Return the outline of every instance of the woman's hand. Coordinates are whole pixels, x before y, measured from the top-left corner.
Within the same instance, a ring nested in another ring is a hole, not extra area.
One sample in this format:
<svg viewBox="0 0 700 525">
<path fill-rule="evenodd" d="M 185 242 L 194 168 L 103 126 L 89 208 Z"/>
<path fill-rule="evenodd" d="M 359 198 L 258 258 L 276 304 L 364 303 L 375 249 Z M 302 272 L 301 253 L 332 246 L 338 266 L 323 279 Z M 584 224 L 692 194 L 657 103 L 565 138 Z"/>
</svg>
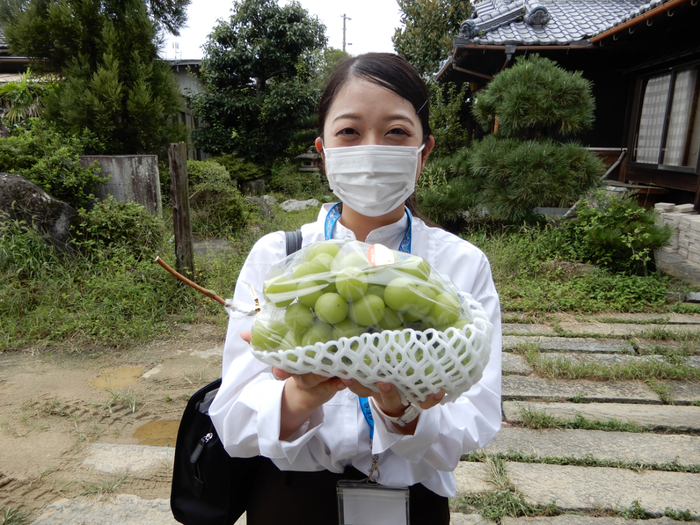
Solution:
<svg viewBox="0 0 700 525">
<path fill-rule="evenodd" d="M 380 410 L 390 417 L 398 417 L 404 413 L 407 408 L 402 402 L 396 387 L 390 383 L 378 382 L 379 394 L 365 387 L 353 379 L 343 379 L 343 384 L 354 393 L 361 397 L 372 397 Z M 424 411 L 436 405 L 443 399 L 445 393 L 442 389 L 441 391 L 428 397 L 424 402 L 418 404 Z M 407 435 L 413 434 L 417 425 L 419 417 L 412 422 L 403 427 L 393 425 L 397 432 Z"/>
<path fill-rule="evenodd" d="M 315 374 L 294 375 L 273 367 L 272 372 L 275 377 L 280 380 L 288 380 L 285 384 L 282 397 L 280 439 L 284 440 L 296 432 L 301 426 L 318 408 L 334 397 L 337 392 L 346 388 L 345 384 L 337 377 L 329 378 Z M 250 343 L 250 331 L 245 331 L 240 334 L 246 342 Z"/>
</svg>

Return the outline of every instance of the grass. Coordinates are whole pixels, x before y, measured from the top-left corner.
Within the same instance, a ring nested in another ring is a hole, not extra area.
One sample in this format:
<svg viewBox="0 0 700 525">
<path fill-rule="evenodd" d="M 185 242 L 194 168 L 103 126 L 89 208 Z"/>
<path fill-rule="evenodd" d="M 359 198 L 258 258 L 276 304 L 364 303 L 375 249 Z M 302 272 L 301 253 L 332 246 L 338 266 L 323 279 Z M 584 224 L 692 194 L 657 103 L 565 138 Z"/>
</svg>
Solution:
<svg viewBox="0 0 700 525">
<path fill-rule="evenodd" d="M 128 474 L 120 474 L 112 477 L 100 479 L 98 482 L 88 481 L 84 481 L 82 490 L 79 495 L 90 496 L 101 496 L 114 494 L 117 488 L 123 484 L 128 482 Z"/>
<path fill-rule="evenodd" d="M 510 462 L 544 464 L 568 466 L 593 467 L 600 467 L 626 469 L 637 471 L 651 470 L 656 471 L 690 473 L 700 473 L 700 465 L 681 465 L 676 462 L 661 464 L 648 464 L 640 462 L 631 462 L 619 460 L 607 459 L 600 459 L 587 455 L 580 457 L 569 456 L 565 457 L 542 457 L 535 455 L 529 455 L 514 451 L 506 453 L 494 453 L 488 455 L 505 462 Z M 484 455 L 473 452 L 462 457 L 461 461 L 478 462 L 484 462 Z"/>
<path fill-rule="evenodd" d="M 516 347 L 515 352 L 520 354 L 539 376 L 551 379 L 555 378 L 573 380 L 585 379 L 599 381 L 626 380 L 637 380 L 651 382 L 662 380 L 700 381 L 700 368 L 689 365 L 684 359 L 684 352 L 673 352 L 669 350 L 666 355 L 657 358 L 632 357 L 626 362 L 613 363 L 601 361 L 594 358 L 586 359 L 573 359 L 569 356 L 563 355 L 552 356 L 545 353 L 541 353 L 535 345 L 520 345 Z"/>
<path fill-rule="evenodd" d="M 139 255 L 120 248 L 115 248 L 91 257 L 56 253 L 34 230 L 18 227 L 11 231 L 0 230 L 0 319 L 0 351 L 16 350 L 29 347 L 42 348 L 60 343 L 78 351 L 85 347 L 120 348 L 163 335 L 175 325 L 184 322 L 202 322 L 219 324 L 224 330 L 228 318 L 217 303 L 177 281 L 150 259 L 139 259 Z M 229 298 L 246 255 L 258 238 L 271 231 L 292 230 L 316 218 L 318 208 L 286 213 L 277 208 L 275 218 L 265 219 L 252 215 L 247 226 L 236 238 L 230 238 L 236 252 L 211 258 L 195 258 L 194 282 Z M 172 245 L 163 246 L 161 257 L 172 266 L 176 267 Z"/>
<path fill-rule="evenodd" d="M 25 525 L 29 524 L 29 513 L 25 511 L 19 509 L 15 509 L 11 507 L 2 507 L 0 510 L 0 525 Z"/>
<path fill-rule="evenodd" d="M 586 418 L 580 414 L 576 414 L 574 419 L 557 418 L 548 414 L 544 411 L 530 409 L 525 407 L 521 407 L 522 426 L 532 429 L 578 429 L 641 433 L 650 430 L 637 424 L 629 422 L 622 422 L 614 419 L 604 420 L 593 420 Z"/>
</svg>

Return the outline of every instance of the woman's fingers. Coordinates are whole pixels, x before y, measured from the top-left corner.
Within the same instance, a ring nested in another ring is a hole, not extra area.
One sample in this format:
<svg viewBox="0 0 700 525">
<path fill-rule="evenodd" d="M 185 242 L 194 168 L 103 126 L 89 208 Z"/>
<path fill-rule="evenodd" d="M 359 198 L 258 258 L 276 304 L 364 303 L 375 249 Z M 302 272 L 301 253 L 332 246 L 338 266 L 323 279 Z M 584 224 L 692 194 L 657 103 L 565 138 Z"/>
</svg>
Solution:
<svg viewBox="0 0 700 525">
<path fill-rule="evenodd" d="M 251 332 L 249 331 L 242 331 L 240 335 L 242 339 L 248 343 L 250 343 L 251 336 Z"/>
</svg>

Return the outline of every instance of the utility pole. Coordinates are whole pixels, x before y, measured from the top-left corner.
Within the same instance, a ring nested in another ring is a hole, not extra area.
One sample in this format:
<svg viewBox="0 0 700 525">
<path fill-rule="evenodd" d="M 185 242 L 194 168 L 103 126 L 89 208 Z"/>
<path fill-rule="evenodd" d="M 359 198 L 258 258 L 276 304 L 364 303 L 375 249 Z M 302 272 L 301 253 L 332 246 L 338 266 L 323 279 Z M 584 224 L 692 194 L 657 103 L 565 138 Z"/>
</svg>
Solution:
<svg viewBox="0 0 700 525">
<path fill-rule="evenodd" d="M 342 15 L 343 21 L 343 47 L 342 49 L 344 53 L 346 51 L 346 24 L 346 20 L 353 20 L 349 17 L 348 17 L 344 14 Z M 349 43 L 347 45 L 351 45 L 353 44 Z"/>
</svg>

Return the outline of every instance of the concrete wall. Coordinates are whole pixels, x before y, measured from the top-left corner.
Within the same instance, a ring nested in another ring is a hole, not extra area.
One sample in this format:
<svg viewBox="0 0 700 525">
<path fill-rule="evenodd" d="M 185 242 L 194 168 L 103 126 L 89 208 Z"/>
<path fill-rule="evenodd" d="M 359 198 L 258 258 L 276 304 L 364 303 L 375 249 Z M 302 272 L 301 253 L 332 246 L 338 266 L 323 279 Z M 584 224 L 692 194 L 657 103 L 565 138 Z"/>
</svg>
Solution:
<svg viewBox="0 0 700 525">
<path fill-rule="evenodd" d="M 160 184 L 158 168 L 158 159 L 156 155 L 119 155 L 115 156 L 81 156 L 80 161 L 83 166 L 89 166 L 96 160 L 101 167 L 104 174 L 111 174 L 110 180 L 96 188 L 95 195 L 100 199 L 105 199 L 111 194 L 116 201 L 123 202 L 135 202 L 143 205 L 153 215 L 162 216 L 162 205 Z"/>
</svg>

